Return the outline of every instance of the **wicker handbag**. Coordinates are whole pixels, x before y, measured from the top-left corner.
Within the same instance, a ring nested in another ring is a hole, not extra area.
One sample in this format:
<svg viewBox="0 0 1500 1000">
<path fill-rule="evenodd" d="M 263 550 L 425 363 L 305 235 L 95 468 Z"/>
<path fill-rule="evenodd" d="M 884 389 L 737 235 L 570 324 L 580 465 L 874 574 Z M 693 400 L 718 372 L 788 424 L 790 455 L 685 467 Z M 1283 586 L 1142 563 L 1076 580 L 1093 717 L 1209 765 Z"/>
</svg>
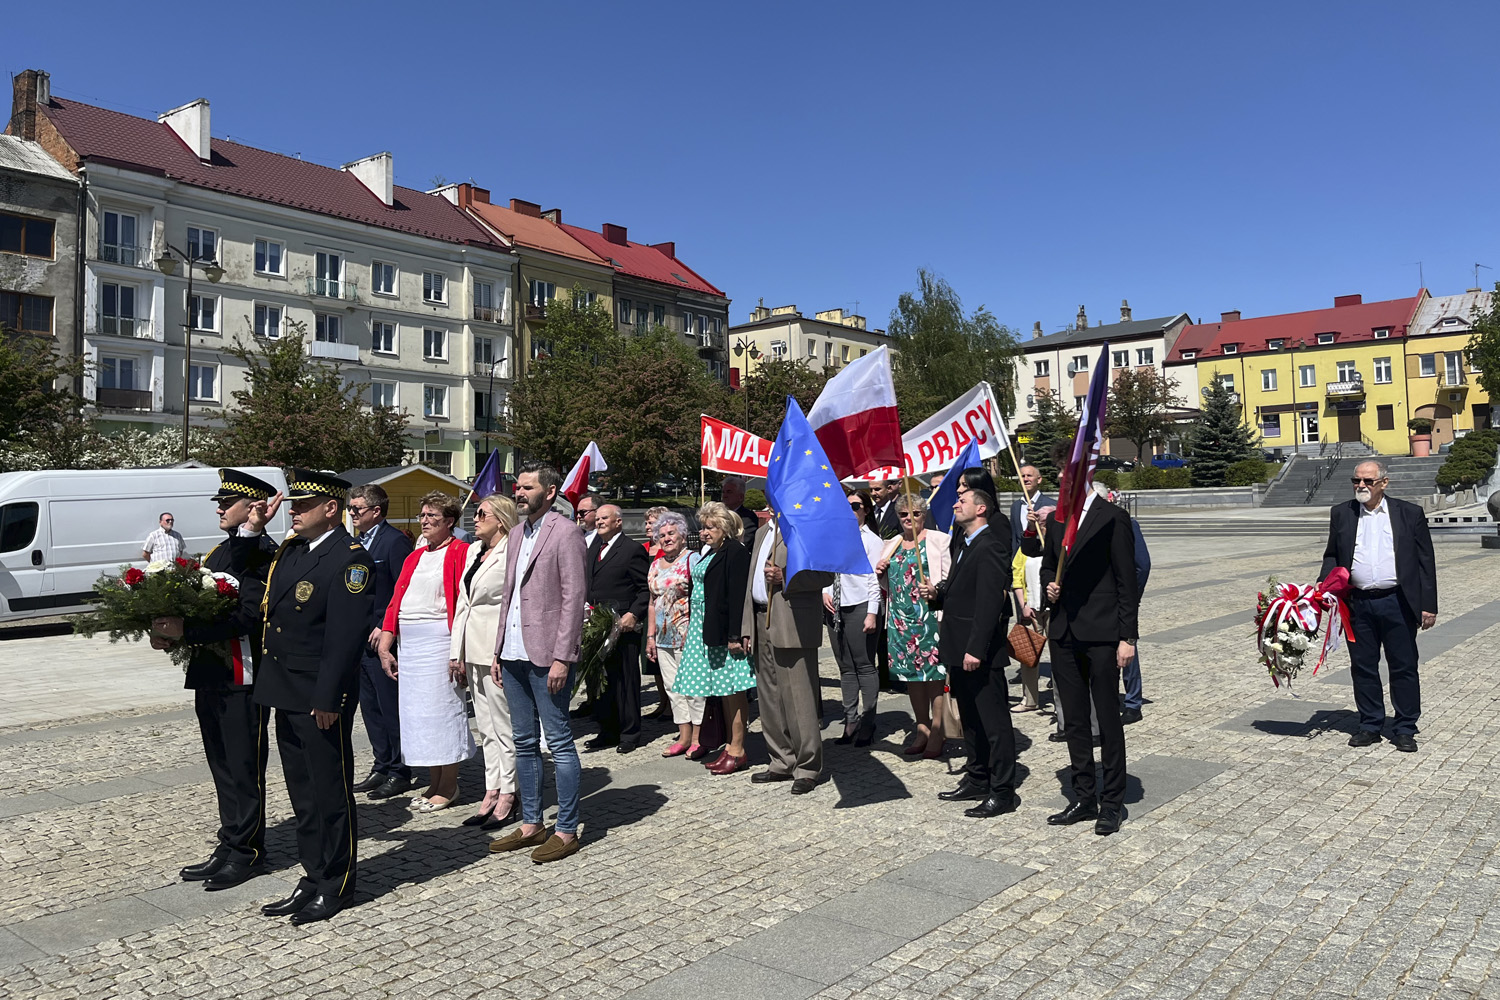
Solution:
<svg viewBox="0 0 1500 1000">
<path fill-rule="evenodd" d="M 1033 668 L 1037 666 L 1046 640 L 1043 634 L 1017 622 L 1011 627 L 1008 638 L 1012 651 L 1012 656 L 1024 667 Z"/>
</svg>

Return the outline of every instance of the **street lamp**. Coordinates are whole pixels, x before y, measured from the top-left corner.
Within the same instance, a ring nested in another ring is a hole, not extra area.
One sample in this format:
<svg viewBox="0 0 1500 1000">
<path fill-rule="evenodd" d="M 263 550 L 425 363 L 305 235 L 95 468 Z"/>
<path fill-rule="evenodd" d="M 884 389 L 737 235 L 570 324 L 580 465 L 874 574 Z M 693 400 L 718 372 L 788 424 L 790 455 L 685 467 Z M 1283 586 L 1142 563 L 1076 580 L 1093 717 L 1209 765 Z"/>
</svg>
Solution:
<svg viewBox="0 0 1500 1000">
<path fill-rule="evenodd" d="M 189 439 L 191 384 L 191 334 L 194 328 L 192 305 L 193 272 L 195 267 L 201 267 L 210 283 L 217 283 L 222 279 L 224 271 L 214 259 L 192 257 L 168 243 L 162 253 L 155 261 L 157 267 L 165 276 L 175 276 L 179 258 L 186 266 L 187 288 L 186 312 L 187 316 L 184 325 L 185 358 L 184 363 L 184 407 L 182 441 L 182 459 L 185 463 L 189 459 Z"/>
<path fill-rule="evenodd" d="M 488 403 L 489 413 L 486 419 L 485 438 L 485 457 L 488 458 L 490 451 L 489 443 L 490 437 L 490 431 L 494 423 L 495 410 L 494 393 L 494 382 L 501 365 L 507 360 L 506 356 L 502 356 L 490 364 L 489 378 Z"/>
<path fill-rule="evenodd" d="M 741 336 L 733 346 L 733 352 L 737 358 L 744 357 L 748 351 L 749 360 L 759 360 L 762 355 L 757 345 L 747 337 Z M 744 375 L 741 388 L 745 396 L 745 429 L 750 431 L 750 402 L 748 390 L 748 361 L 743 369 Z"/>
</svg>

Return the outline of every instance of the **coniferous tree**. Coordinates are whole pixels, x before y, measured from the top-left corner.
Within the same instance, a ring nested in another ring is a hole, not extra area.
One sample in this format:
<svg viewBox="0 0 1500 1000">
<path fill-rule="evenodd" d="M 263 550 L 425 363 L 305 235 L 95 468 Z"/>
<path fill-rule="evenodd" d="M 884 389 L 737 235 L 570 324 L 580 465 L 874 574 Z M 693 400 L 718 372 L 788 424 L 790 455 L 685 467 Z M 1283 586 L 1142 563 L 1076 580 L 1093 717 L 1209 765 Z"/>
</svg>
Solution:
<svg viewBox="0 0 1500 1000">
<path fill-rule="evenodd" d="M 1024 447 L 1026 463 L 1036 466 L 1046 483 L 1056 486 L 1061 469 L 1052 454 L 1059 443 L 1070 442 L 1077 431 L 1077 414 L 1063 403 L 1060 394 L 1054 390 L 1036 392 L 1037 417 L 1032 422 L 1029 436 L 1030 440 Z"/>
<path fill-rule="evenodd" d="M 1258 457 L 1259 437 L 1244 421 L 1241 407 L 1227 387 L 1217 379 L 1213 379 L 1206 390 L 1200 419 L 1187 436 L 1185 447 L 1192 460 L 1191 476 L 1194 487 L 1216 487 L 1224 485 L 1229 467 L 1245 459 Z"/>
</svg>

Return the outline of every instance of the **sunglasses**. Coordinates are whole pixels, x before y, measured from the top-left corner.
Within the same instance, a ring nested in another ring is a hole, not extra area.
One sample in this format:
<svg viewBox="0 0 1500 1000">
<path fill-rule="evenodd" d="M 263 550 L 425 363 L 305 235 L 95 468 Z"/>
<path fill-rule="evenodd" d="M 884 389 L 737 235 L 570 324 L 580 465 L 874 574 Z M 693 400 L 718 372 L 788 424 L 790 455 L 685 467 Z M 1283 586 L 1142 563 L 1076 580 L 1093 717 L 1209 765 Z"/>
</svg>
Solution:
<svg viewBox="0 0 1500 1000">
<path fill-rule="evenodd" d="M 1351 477 L 1351 484 L 1356 486 L 1363 485 L 1371 486 L 1379 482 L 1384 481 L 1383 478 L 1373 478 Z"/>
<path fill-rule="evenodd" d="M 488 519 L 491 516 L 488 511 L 481 507 L 475 511 L 474 519 L 476 522 Z"/>
<path fill-rule="evenodd" d="M 898 515 L 900 520 L 913 520 L 921 518 L 922 516 L 921 512 L 903 512 Z"/>
</svg>

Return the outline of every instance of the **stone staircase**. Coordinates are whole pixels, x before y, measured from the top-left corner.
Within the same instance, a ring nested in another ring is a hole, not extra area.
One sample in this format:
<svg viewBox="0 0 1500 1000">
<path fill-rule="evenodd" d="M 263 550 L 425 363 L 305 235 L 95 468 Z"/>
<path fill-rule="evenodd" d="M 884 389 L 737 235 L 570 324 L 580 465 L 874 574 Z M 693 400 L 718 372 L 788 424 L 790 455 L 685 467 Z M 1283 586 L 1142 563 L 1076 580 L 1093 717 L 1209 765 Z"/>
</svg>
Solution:
<svg viewBox="0 0 1500 1000">
<path fill-rule="evenodd" d="M 1359 462 L 1376 454 L 1362 443 L 1345 442 L 1340 450 L 1340 458 L 1333 463 L 1331 454 L 1323 457 L 1295 455 L 1290 459 L 1282 476 L 1269 486 L 1260 506 L 1269 507 L 1325 506 L 1353 496 L 1348 480 Z M 1435 475 L 1445 459 L 1440 456 L 1422 458 L 1377 456 L 1388 466 L 1390 480 L 1387 493 L 1397 498 L 1417 502 L 1436 491 Z M 1307 491 L 1322 471 L 1318 487 L 1309 498 Z"/>
<path fill-rule="evenodd" d="M 1424 458 L 1394 457 L 1384 459 L 1389 469 L 1389 484 L 1386 491 L 1387 495 L 1413 502 L 1419 502 L 1437 491 L 1435 475 L 1446 459 L 1445 455 Z"/>
</svg>

